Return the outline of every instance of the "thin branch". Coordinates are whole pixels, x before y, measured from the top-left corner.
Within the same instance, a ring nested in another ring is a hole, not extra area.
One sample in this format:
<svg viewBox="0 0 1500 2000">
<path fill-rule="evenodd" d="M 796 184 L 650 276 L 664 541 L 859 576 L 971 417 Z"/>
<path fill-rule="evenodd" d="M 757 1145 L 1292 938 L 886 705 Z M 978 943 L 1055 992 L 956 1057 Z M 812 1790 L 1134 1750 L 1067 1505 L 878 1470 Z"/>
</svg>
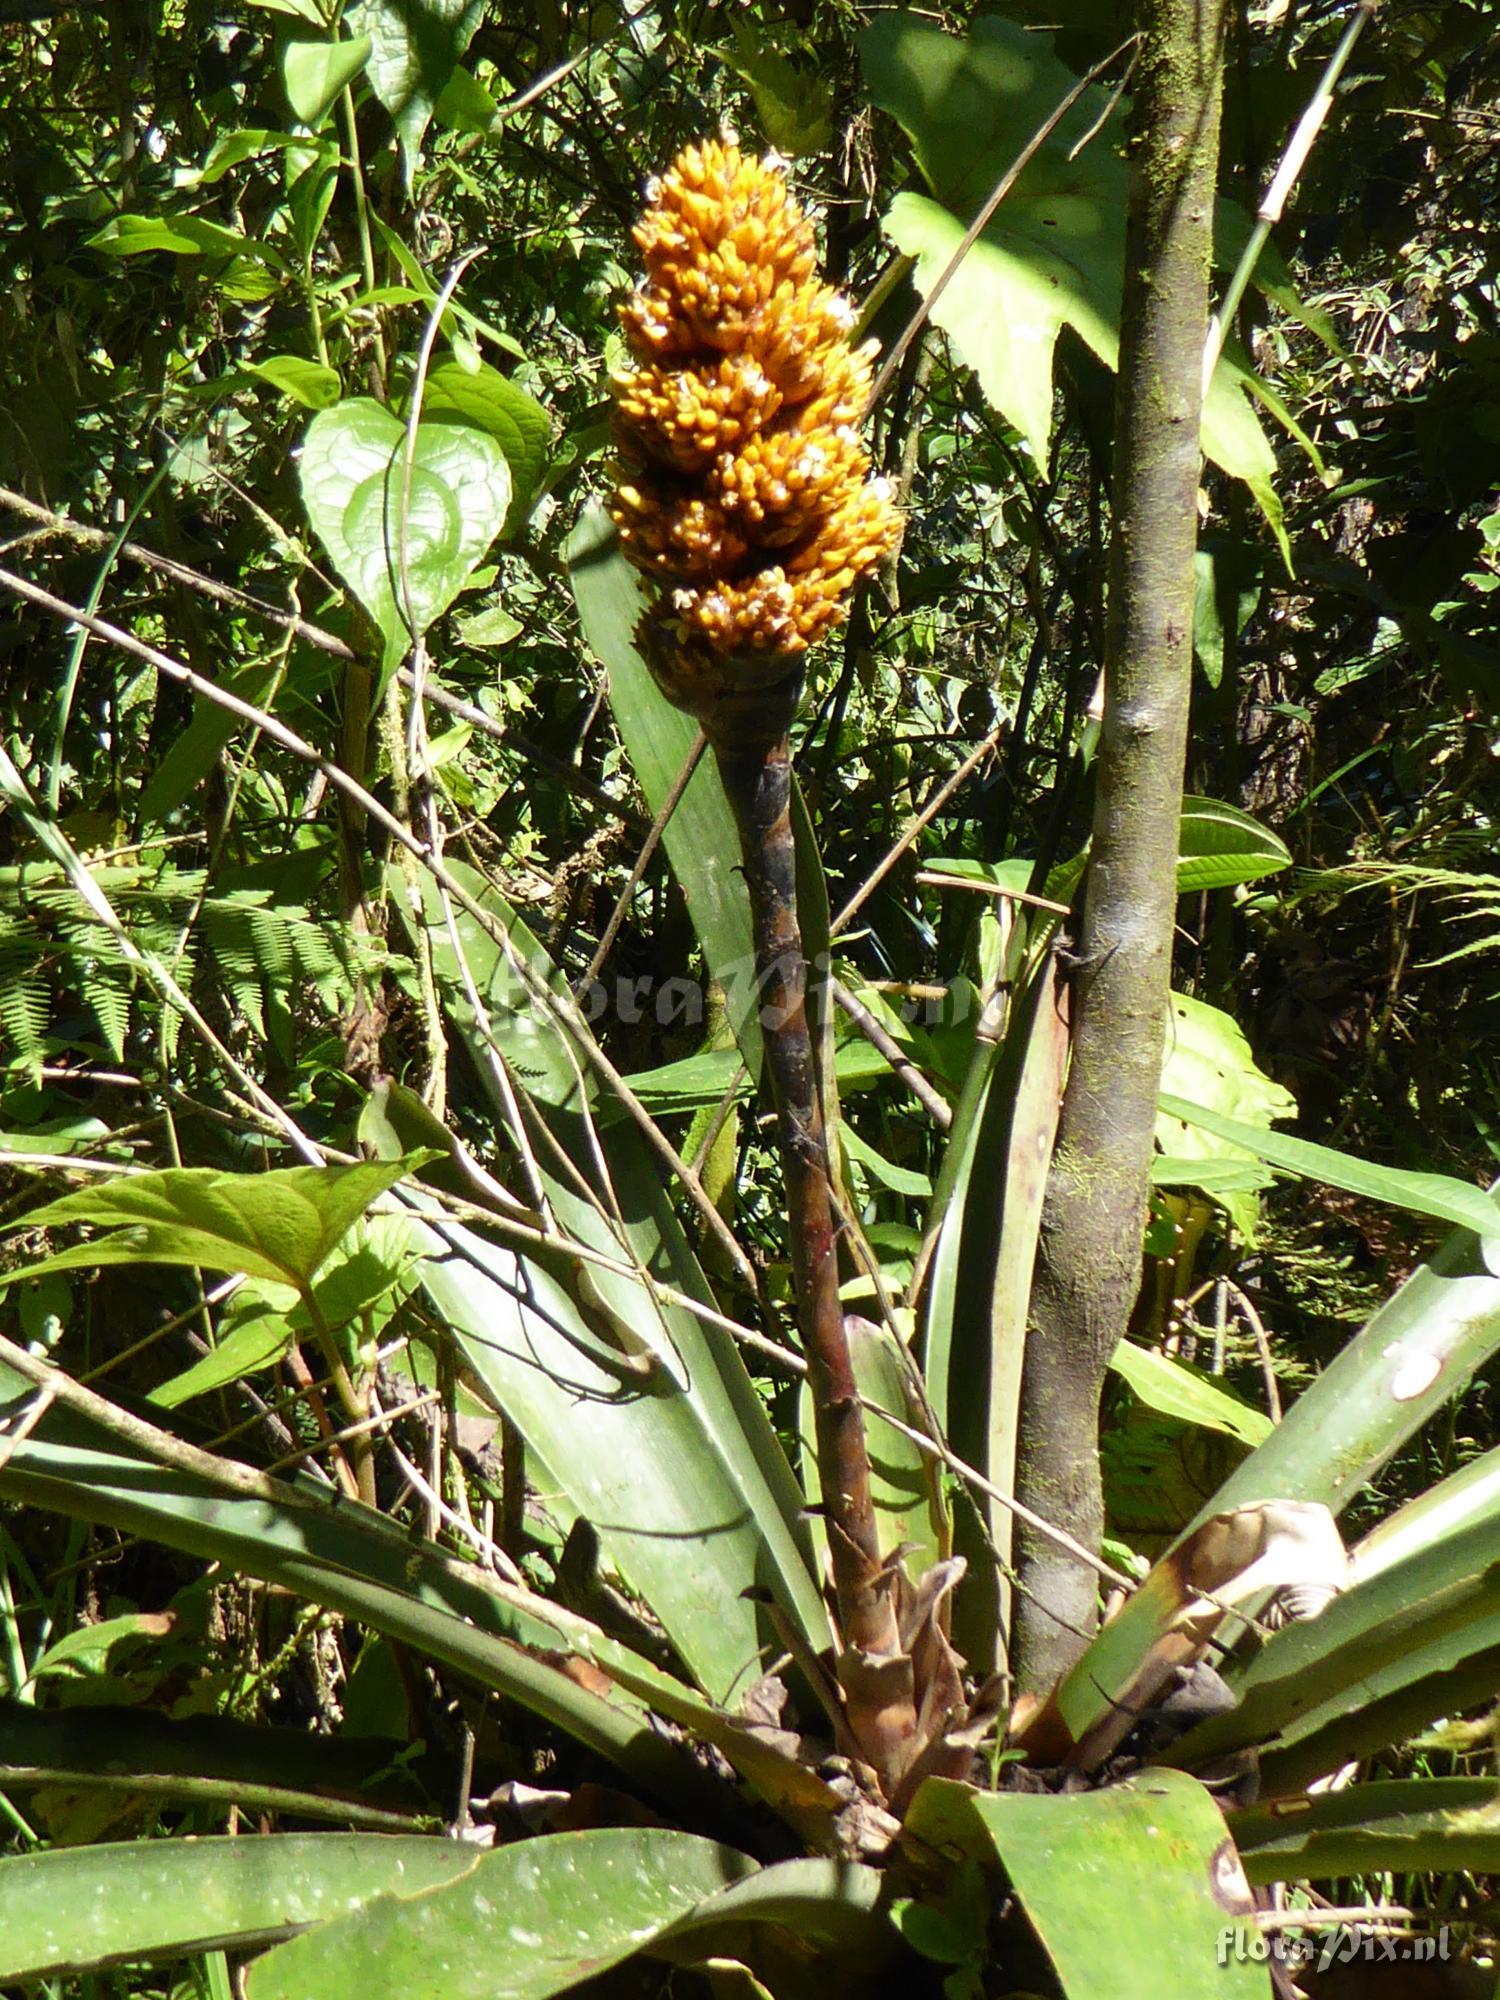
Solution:
<svg viewBox="0 0 1500 2000">
<path fill-rule="evenodd" d="M 847 929 L 854 916 L 911 846 L 918 836 L 979 765 L 995 749 L 1008 724 L 1002 719 L 982 740 L 938 789 L 905 829 L 881 861 L 839 911 L 830 927 L 830 937 L 836 937 Z"/>
<path fill-rule="evenodd" d="M 938 1126 L 946 1132 L 952 1124 L 952 1110 L 877 1019 L 841 982 L 834 978 L 829 981 L 831 996 L 859 1032 L 886 1060 L 902 1082 Z"/>
</svg>

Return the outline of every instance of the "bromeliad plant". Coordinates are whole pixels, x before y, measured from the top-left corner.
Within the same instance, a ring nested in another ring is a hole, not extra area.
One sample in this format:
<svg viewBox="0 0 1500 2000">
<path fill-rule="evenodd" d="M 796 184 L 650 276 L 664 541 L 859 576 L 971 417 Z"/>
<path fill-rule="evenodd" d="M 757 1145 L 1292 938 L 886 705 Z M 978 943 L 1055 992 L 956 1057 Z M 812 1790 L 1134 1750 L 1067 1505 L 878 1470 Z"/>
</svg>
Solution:
<svg viewBox="0 0 1500 2000">
<path fill-rule="evenodd" d="M 965 1719 L 961 1687 L 943 1628 L 945 1598 L 917 1610 L 901 1561 L 882 1550 L 872 1495 L 868 1442 L 839 1290 L 839 1221 L 810 1023 L 807 966 L 796 910 L 790 736 L 807 650 L 847 616 L 849 591 L 895 547 L 900 525 L 885 482 L 872 479 L 858 429 L 870 394 L 872 348 L 850 349 L 853 308 L 817 277 L 814 232 L 775 162 L 746 158 L 732 142 L 688 147 L 660 183 L 634 236 L 645 260 L 646 284 L 621 310 L 636 365 L 616 375 L 617 439 L 625 464 L 612 509 L 626 556 L 663 588 L 636 631 L 641 649 L 669 698 L 702 722 L 740 832 L 755 945 L 766 1062 L 778 1109 L 799 1328 L 808 1369 L 838 1625 L 831 1716 L 839 1743 L 870 1767 L 882 1798 L 892 1801 L 950 1723 Z M 919 1685 L 913 1655 L 928 1661 L 933 1683 Z"/>
<path fill-rule="evenodd" d="M 999 1716 L 1007 1654 L 993 1543 L 1015 1500 L 1003 1444 L 1038 1213 L 1038 1138 L 1055 1130 L 1063 1051 L 1052 911 L 1012 935 L 1009 1010 L 984 1010 L 909 1292 L 871 1261 L 880 1325 L 846 1312 L 839 1279 L 866 1255 L 844 1181 L 814 961 L 827 943 L 818 859 L 796 816 L 787 745 L 805 654 L 899 532 L 857 437 L 870 372 L 779 171 L 710 141 L 665 175 L 640 230 L 647 285 L 624 310 L 634 361 L 620 376 L 618 535 L 650 598 L 598 520 L 573 541 L 574 588 L 625 740 L 719 977 L 753 944 L 762 982 L 732 1025 L 777 1095 L 800 1352 L 790 1351 L 704 1185 L 600 1046 L 559 968 L 491 883 L 385 812 L 414 869 L 392 872 L 393 907 L 490 1104 L 496 1159 L 477 1161 L 427 1101 L 387 1081 L 368 1095 L 359 1163 L 332 1159 L 242 1065 L 154 949 L 143 947 L 8 751 L 0 749 L 6 806 L 103 938 L 305 1164 L 251 1174 L 180 1168 L 89 1183 L 24 1217 L 28 1231 L 92 1230 L 14 1274 L 48 1282 L 84 1266 L 175 1264 L 237 1281 L 201 1300 L 217 1343 L 188 1370 L 131 1405 L 0 1334 L 0 1500 L 162 1543 L 372 1634 L 358 1672 L 426 1705 L 427 1768 L 411 1773 L 408 1740 L 289 1736 L 208 1714 L 184 1726 L 120 1705 L 99 1716 L 24 1699 L 71 1676 L 118 1694 L 161 1630 L 130 1614 L 51 1643 L 17 1544 L 2 1542 L 0 1794 L 30 1797 L 91 1785 L 121 1812 L 256 1813 L 356 1830 L 45 1847 L 0 1862 L 0 1982 L 201 1953 L 208 1991 L 230 1992 L 234 1952 L 251 2000 L 549 1995 L 644 1953 L 735 1992 L 1060 1990 L 1072 2000 L 1155 2000 L 1165 1936 L 1184 2000 L 1267 1991 L 1250 1889 L 1403 1871 L 1494 1871 L 1500 1860 L 1488 1779 L 1408 1777 L 1333 1789 L 1334 1777 L 1451 1713 L 1492 1703 L 1500 1677 L 1494 1554 L 1500 1455 L 1484 1454 L 1345 1551 L 1333 1519 L 1500 1346 L 1500 1209 L 1463 1183 L 1381 1173 L 1268 1129 L 1276 1098 L 1221 1020 L 1177 1002 L 1165 1122 L 1176 1185 L 1253 1185 L 1257 1159 L 1443 1215 L 1457 1230 L 1272 1431 L 1219 1388 L 1126 1344 L 1118 1363 L 1140 1392 L 1218 1432 L 1260 1440 L 1064 1676 Z M 314 1355 L 339 1399 L 319 1428 L 238 1454 L 211 1445 L 198 1398 L 238 1391 L 278 1361 L 308 1382 Z M 346 577 L 377 575 L 385 648 L 413 608 L 384 534 L 402 443 L 363 409 L 375 501 L 336 513 Z M 438 1478 L 402 1425 L 471 1396 L 505 1419 L 503 1477 Z M 1278 864 L 1275 843 L 1239 815 L 1198 802 L 1181 814 L 1179 881 L 1221 886 Z M 807 1380 L 810 1449 L 790 1452 L 744 1362 Z M 510 1782 L 479 1802 L 492 1852 L 472 1835 L 473 1768 Z M 951 1450 L 969 1404 L 984 1413 L 977 1451 Z M 288 756 L 322 761 L 285 722 L 265 716 Z M 913 76 L 934 30 L 901 23 Z M 680 782 L 701 725 L 716 763 Z M 421 463 L 434 481 L 454 438 L 427 438 Z M 943 74 L 961 74 L 973 49 L 944 43 Z M 921 1313 L 922 1371 L 901 1308 Z"/>
</svg>

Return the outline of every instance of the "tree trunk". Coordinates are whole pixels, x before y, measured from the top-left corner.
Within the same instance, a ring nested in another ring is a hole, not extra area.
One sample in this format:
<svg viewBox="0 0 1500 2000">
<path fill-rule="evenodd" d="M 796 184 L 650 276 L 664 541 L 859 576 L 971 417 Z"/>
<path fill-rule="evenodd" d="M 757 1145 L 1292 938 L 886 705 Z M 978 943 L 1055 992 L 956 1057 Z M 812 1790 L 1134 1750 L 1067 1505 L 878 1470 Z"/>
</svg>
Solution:
<svg viewBox="0 0 1500 2000">
<path fill-rule="evenodd" d="M 1189 701 L 1203 363 L 1217 154 L 1225 0 L 1142 0 L 1143 45 L 1136 73 L 1131 128 L 1132 169 L 1117 397 L 1105 711 L 1097 765 L 1094 825 L 1077 954 L 1072 1060 L 1043 1216 L 1024 1372 L 1018 1492 L 1029 1506 L 1097 1549 L 1103 1526 L 1097 1413 L 1107 1363 L 1128 1322 L 1140 1280 L 1143 1226 L 1170 973 L 1178 828 Z M 1022 1534 L 1015 1670 L 1023 1687 L 1044 1688 L 1075 1658 L 1097 1622 L 1093 1572 L 1034 1536 Z"/>
</svg>

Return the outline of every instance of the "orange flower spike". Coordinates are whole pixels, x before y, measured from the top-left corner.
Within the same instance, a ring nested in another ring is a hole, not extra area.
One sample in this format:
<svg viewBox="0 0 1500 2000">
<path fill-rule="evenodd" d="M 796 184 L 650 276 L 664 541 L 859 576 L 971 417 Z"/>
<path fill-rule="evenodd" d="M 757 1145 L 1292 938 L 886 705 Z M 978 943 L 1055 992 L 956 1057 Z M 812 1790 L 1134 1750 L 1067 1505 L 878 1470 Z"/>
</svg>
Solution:
<svg viewBox="0 0 1500 2000">
<path fill-rule="evenodd" d="M 612 509 L 625 552 L 638 567 L 672 587 L 646 621 L 651 651 L 680 687 L 760 685 L 779 660 L 789 673 L 801 653 L 844 621 L 851 587 L 895 547 L 901 524 L 885 481 L 873 480 L 859 433 L 872 375 L 872 347 L 850 350 L 853 311 L 841 293 L 817 280 L 814 231 L 775 162 L 744 157 L 729 141 L 688 146 L 649 192 L 650 204 L 633 233 L 647 270 L 642 288 L 620 310 L 635 364 L 615 374 L 616 436 L 625 465 Z"/>
</svg>

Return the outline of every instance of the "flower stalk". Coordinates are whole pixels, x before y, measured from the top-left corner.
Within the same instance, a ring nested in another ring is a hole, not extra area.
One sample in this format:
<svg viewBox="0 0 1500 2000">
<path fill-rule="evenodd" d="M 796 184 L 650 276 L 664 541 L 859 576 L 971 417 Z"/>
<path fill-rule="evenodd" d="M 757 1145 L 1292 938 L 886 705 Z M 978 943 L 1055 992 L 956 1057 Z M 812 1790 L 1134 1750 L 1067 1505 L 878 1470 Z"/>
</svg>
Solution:
<svg viewBox="0 0 1500 2000">
<path fill-rule="evenodd" d="M 687 147 L 659 182 L 635 231 L 646 279 L 620 311 L 632 362 L 613 376 L 620 472 L 611 510 L 625 554 L 658 588 L 636 636 L 663 691 L 704 725 L 738 824 L 753 921 L 767 1065 L 777 1106 L 800 1337 L 807 1355 L 839 1634 L 844 1746 L 867 1761 L 888 1796 L 910 1756 L 915 1723 L 911 1662 L 902 1645 L 898 1569 L 881 1558 L 867 1444 L 839 1295 L 838 1229 L 808 1002 L 809 971 L 797 922 L 789 738 L 808 650 L 846 619 L 851 589 L 896 546 L 900 520 L 885 482 L 874 479 L 857 429 L 868 401 L 874 347 L 850 348 L 854 312 L 839 292 L 817 279 L 815 234 L 775 161 L 750 159 L 727 140 Z"/>
</svg>

